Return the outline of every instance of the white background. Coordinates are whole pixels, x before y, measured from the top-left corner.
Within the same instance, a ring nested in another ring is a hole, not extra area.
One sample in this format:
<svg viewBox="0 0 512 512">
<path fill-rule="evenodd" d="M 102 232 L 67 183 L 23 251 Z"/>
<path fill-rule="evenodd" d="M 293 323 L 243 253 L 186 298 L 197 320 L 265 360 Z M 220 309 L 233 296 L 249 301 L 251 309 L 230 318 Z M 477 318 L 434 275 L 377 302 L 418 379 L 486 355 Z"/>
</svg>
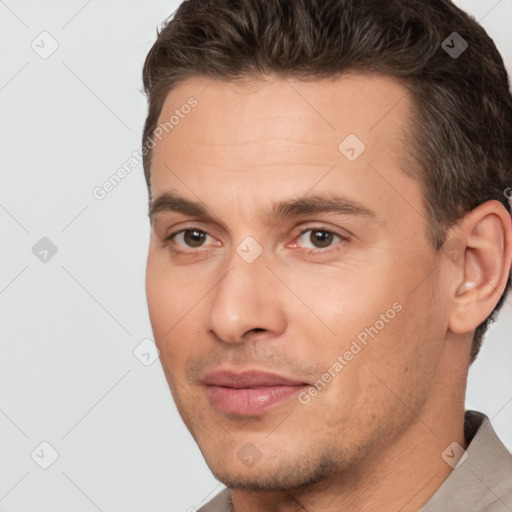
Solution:
<svg viewBox="0 0 512 512">
<path fill-rule="evenodd" d="M 179 6 L 176 1 L 76 0 L 70 1 L 0 0 L 0 347 L 0 510 L 6 512 L 191 511 L 220 489 L 176 412 L 158 360 L 146 368 L 132 353 L 142 340 L 151 337 L 144 290 L 145 259 L 149 237 L 146 188 L 141 163 L 102 202 L 92 197 L 93 188 L 103 183 L 139 148 L 147 103 L 141 92 L 142 62 L 156 36 L 156 27 Z M 486 413 L 508 447 L 512 448 L 512 319 L 510 299 L 497 324 L 493 325 L 478 359 L 471 369 L 467 406 Z M 457 3 L 481 20 L 512 69 L 512 42 L 510 38 L 511 0 L 461 0 Z M 58 43 L 58 50 L 44 60 L 30 46 L 46 30 Z M 44 236 L 57 245 L 58 253 L 45 264 L 36 258 L 31 248 Z M 38 446 L 45 440 L 60 454 L 46 471 L 33 460 L 49 460 L 51 449 Z"/>
</svg>

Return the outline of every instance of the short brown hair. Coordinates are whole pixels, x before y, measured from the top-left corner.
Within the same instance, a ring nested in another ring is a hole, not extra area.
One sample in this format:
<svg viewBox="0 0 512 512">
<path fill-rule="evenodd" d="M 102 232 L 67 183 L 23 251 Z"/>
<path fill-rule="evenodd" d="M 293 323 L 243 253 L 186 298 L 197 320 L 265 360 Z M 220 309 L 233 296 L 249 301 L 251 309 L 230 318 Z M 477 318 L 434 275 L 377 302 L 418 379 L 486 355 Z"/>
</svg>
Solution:
<svg viewBox="0 0 512 512">
<path fill-rule="evenodd" d="M 427 234 L 435 248 L 441 250 L 446 242 L 446 231 L 467 213 L 485 201 L 493 199 L 500 201 L 510 213 L 510 205 L 504 192 L 512 186 L 512 101 L 507 74 L 501 56 L 487 33 L 474 19 L 447 0 L 186 0 L 163 25 L 145 61 L 143 72 L 144 89 L 148 97 L 149 109 L 143 133 L 143 142 L 152 137 L 166 96 L 177 83 L 192 77 L 201 76 L 230 81 L 273 74 L 307 80 L 334 77 L 348 71 L 378 72 L 399 79 L 412 91 L 414 108 L 411 155 L 420 166 L 414 177 L 420 182 L 425 196 L 428 219 Z M 475 330 L 470 362 L 476 358 L 485 332 L 500 310 L 510 286 L 510 274 L 506 287 L 491 315 Z M 450 55 L 445 46 L 454 47 L 454 31 L 458 42 L 466 42 L 469 47 L 459 56 Z M 150 192 L 151 151 L 143 160 L 146 181 Z"/>
</svg>

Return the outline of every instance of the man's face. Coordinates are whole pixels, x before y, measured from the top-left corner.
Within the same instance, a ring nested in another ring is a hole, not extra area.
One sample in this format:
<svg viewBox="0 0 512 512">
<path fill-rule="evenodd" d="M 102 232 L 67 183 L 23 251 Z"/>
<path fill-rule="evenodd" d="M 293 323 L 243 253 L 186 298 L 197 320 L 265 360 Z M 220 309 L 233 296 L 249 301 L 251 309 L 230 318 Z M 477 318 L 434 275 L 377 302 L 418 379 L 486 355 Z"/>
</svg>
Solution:
<svg viewBox="0 0 512 512">
<path fill-rule="evenodd" d="M 355 75 L 307 83 L 277 78 L 237 85 L 195 77 L 179 84 L 166 98 L 158 123 L 175 119 L 153 151 L 151 194 L 155 205 L 147 269 L 147 298 L 152 327 L 168 383 L 180 413 L 214 474 L 230 487 L 261 489 L 292 488 L 321 480 L 349 469 L 356 475 L 414 423 L 416 414 L 436 400 L 430 393 L 447 328 L 446 299 L 440 287 L 443 265 L 426 236 L 426 215 L 420 184 L 399 169 L 409 150 L 405 142 L 411 101 L 405 88 L 388 77 Z M 184 107 L 191 96 L 198 102 L 193 108 Z M 158 201 L 165 193 L 173 196 L 173 200 Z"/>
</svg>

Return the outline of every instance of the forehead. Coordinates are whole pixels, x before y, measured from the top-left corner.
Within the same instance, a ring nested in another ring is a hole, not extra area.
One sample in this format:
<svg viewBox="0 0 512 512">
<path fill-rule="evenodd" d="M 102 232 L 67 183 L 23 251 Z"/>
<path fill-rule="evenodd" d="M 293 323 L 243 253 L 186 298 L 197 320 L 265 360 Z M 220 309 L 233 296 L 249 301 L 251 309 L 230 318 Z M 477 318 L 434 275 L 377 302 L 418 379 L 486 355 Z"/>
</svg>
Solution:
<svg viewBox="0 0 512 512">
<path fill-rule="evenodd" d="M 178 84 L 167 96 L 159 117 L 158 124 L 161 128 L 161 138 L 170 142 L 166 150 L 172 149 L 172 142 L 196 146 L 211 145 L 222 145 L 231 151 L 237 146 L 244 145 L 244 151 L 250 151 L 263 145 L 268 150 L 259 157 L 273 156 L 273 150 L 282 151 L 286 141 L 293 141 L 294 147 L 292 153 L 301 149 L 297 146 L 313 143 L 337 157 L 338 145 L 349 134 L 356 134 L 370 150 L 377 151 L 390 142 L 397 146 L 405 133 L 410 100 L 407 88 L 393 78 L 378 74 L 351 74 L 332 79 L 302 81 L 281 78 L 270 75 L 258 80 L 246 79 L 242 82 L 230 82 L 198 77 L 192 78 Z M 154 152 L 157 158 L 163 144 L 158 144 Z M 188 105 L 195 102 L 194 108 Z M 237 167 L 233 163 L 228 167 Z"/>
<path fill-rule="evenodd" d="M 373 192 L 384 199 L 386 187 L 398 188 L 398 194 L 414 194 L 418 202 L 423 201 L 417 190 L 417 182 L 398 183 L 407 179 L 400 167 L 408 155 L 406 135 L 408 131 L 411 100 L 409 90 L 396 80 L 379 74 L 349 74 L 331 79 L 303 81 L 272 76 L 237 83 L 198 77 L 182 82 L 168 94 L 159 117 L 160 136 L 153 151 L 152 168 L 152 198 L 170 189 L 180 189 L 190 196 L 190 191 L 200 190 L 203 195 L 230 189 L 235 193 L 276 198 L 301 185 L 303 193 L 313 186 L 327 191 L 332 187 L 342 188 L 359 196 L 373 186 Z M 391 203 L 397 200 L 396 191 L 386 198 Z M 205 181 L 212 185 L 205 188 Z"/>
</svg>

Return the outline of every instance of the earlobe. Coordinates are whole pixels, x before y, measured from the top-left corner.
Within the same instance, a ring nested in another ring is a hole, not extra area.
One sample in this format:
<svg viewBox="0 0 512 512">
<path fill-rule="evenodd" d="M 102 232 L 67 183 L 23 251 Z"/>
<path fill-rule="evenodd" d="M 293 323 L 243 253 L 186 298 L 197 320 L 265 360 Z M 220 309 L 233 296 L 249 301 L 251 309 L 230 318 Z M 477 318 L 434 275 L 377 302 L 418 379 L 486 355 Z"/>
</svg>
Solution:
<svg viewBox="0 0 512 512">
<path fill-rule="evenodd" d="M 510 215 L 504 207 L 496 201 L 488 201 L 475 209 L 464 218 L 460 226 L 460 233 L 459 238 L 463 238 L 466 247 L 463 258 L 456 264 L 462 265 L 463 274 L 461 282 L 457 283 L 453 297 L 449 326 L 450 331 L 460 334 L 471 332 L 489 316 L 498 302 L 505 288 L 510 271 L 512 252 L 512 233 Z"/>
</svg>

